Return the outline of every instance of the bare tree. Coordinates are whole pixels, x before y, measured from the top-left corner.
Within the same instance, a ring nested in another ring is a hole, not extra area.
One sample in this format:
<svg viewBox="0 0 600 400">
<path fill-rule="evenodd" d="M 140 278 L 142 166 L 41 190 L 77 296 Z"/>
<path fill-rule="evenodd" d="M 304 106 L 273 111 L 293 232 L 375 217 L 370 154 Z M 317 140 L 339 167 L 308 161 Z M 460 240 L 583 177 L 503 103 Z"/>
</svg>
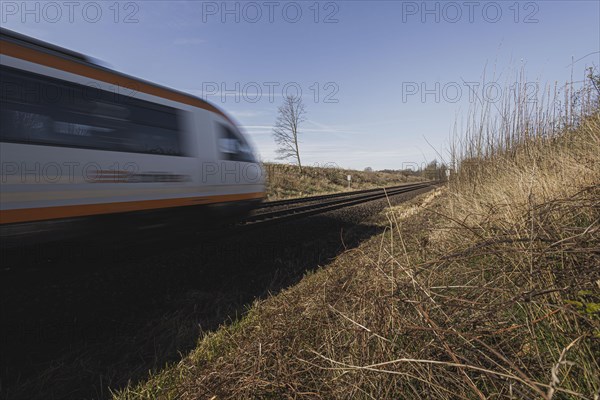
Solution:
<svg viewBox="0 0 600 400">
<path fill-rule="evenodd" d="M 295 158 L 301 173 L 302 173 L 302 166 L 300 156 L 298 141 L 299 129 L 299 125 L 305 121 L 305 117 L 306 111 L 301 97 L 297 96 L 287 96 L 284 100 L 283 104 L 278 108 L 278 115 L 275 126 L 273 130 L 274 139 L 278 147 L 276 151 L 278 154 L 278 159 L 282 159 Z"/>
</svg>

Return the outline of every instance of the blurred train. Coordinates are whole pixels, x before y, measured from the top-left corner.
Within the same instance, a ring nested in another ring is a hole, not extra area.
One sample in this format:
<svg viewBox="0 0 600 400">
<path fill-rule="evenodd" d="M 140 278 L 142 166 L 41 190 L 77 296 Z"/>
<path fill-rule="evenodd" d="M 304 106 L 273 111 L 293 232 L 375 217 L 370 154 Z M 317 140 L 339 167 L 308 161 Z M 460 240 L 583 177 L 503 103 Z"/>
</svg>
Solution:
<svg viewBox="0 0 600 400">
<path fill-rule="evenodd" d="M 59 221 L 113 215 L 128 216 L 156 211 L 176 210 L 188 212 L 198 209 L 220 211 L 220 216 L 248 210 L 264 198 L 263 171 L 251 146 L 230 117 L 216 107 L 199 98 L 110 70 L 92 61 L 84 55 L 3 29 L 0 33 L 0 159 L 1 163 L 0 202 L 0 227 L 20 225 L 39 226 L 39 221 Z"/>
</svg>

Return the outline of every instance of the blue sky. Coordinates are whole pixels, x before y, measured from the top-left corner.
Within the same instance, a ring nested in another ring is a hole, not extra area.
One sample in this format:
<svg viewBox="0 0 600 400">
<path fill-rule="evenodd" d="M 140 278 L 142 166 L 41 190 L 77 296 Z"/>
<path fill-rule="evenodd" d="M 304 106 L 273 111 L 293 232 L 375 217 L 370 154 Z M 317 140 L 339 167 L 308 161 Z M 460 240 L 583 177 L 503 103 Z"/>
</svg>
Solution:
<svg viewBox="0 0 600 400">
<path fill-rule="evenodd" d="M 305 165 L 333 164 L 350 168 L 398 169 L 435 158 L 436 154 L 427 141 L 439 149 L 445 146 L 455 121 L 468 111 L 473 85 L 464 82 L 482 82 L 484 70 L 488 82 L 495 80 L 503 87 L 523 67 L 530 82 L 564 82 L 572 76 L 571 60 L 578 60 L 573 69 L 576 79 L 581 79 L 586 66 L 600 66 L 600 1 L 454 1 L 337 1 L 175 2 L 159 1 L 117 2 L 113 1 L 41 2 L 1 1 L 1 26 L 90 55 L 116 70 L 206 98 L 232 114 L 251 138 L 263 161 L 275 160 L 275 147 L 271 132 L 283 94 L 302 91 L 308 119 L 301 128 L 301 153 Z"/>
</svg>

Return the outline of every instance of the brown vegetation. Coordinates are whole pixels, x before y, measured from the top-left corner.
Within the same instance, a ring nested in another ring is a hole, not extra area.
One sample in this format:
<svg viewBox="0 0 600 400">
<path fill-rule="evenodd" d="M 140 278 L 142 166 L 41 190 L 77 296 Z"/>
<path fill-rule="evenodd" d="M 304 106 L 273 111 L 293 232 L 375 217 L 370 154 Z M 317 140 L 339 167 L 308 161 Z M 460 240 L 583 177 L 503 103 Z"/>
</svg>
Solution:
<svg viewBox="0 0 600 400">
<path fill-rule="evenodd" d="M 391 209 L 379 218 L 386 232 L 337 258 L 334 263 L 305 278 L 300 284 L 264 301 L 255 303 L 243 319 L 201 339 L 196 350 L 176 365 L 153 377 L 148 383 L 121 393 L 117 398 L 185 398 L 233 399 L 250 398 L 478 399 L 491 398 L 516 399 L 598 399 L 600 395 L 600 169 L 600 116 L 596 103 L 585 102 L 576 114 L 569 105 L 565 113 L 553 118 L 538 108 L 531 110 L 518 100 L 504 106 L 501 120 L 492 121 L 489 109 L 483 109 L 478 122 L 467 128 L 453 156 L 471 160 L 458 168 L 447 186 L 415 203 Z"/>
<path fill-rule="evenodd" d="M 264 167 L 267 175 L 267 200 L 274 200 L 309 196 L 347 191 L 393 186 L 408 182 L 423 180 L 417 173 L 394 171 L 359 171 L 327 166 L 321 167 L 311 167 L 303 166 L 301 173 L 295 165 L 269 163 L 265 163 Z M 349 186 L 347 179 L 350 174 L 352 180 Z"/>
</svg>

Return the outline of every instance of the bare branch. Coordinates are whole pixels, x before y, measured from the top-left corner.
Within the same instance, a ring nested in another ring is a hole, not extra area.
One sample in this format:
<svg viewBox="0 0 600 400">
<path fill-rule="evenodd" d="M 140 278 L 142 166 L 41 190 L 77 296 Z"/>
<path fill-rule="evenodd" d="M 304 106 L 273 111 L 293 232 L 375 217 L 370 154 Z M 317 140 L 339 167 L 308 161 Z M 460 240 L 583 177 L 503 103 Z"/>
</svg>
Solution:
<svg viewBox="0 0 600 400">
<path fill-rule="evenodd" d="M 282 105 L 278 109 L 278 116 L 273 131 L 274 140 L 278 147 L 276 151 L 278 155 L 277 159 L 295 159 L 302 173 L 302 167 L 299 149 L 299 127 L 301 123 L 305 121 L 306 110 L 300 96 L 287 96 L 284 100 Z"/>
</svg>

